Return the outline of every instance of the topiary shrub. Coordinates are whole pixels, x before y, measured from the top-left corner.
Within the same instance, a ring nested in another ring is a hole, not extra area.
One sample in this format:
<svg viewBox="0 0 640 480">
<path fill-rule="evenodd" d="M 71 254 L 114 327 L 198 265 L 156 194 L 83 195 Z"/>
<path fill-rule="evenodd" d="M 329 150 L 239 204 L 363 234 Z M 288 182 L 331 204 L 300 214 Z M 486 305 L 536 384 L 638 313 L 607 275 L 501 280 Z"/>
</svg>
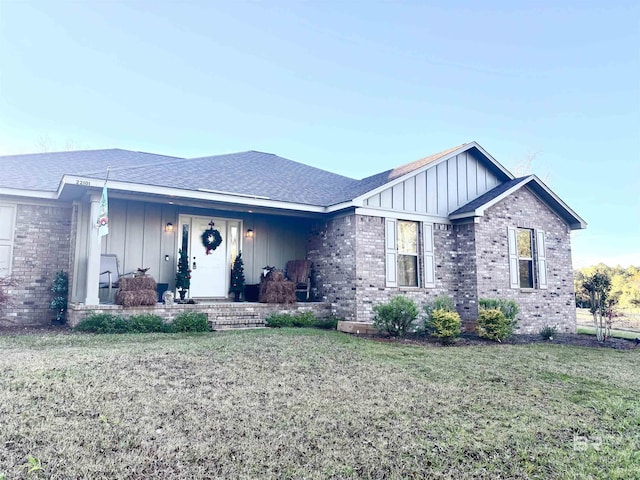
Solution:
<svg viewBox="0 0 640 480">
<path fill-rule="evenodd" d="M 151 314 L 143 314 L 139 315 L 133 315 L 127 319 L 129 332 L 134 333 L 146 333 L 157 332 L 164 333 L 169 332 L 173 329 L 170 324 L 166 324 L 160 316 Z"/>
<path fill-rule="evenodd" d="M 506 317 L 502 311 L 498 309 L 487 309 L 485 310 L 480 310 L 477 323 L 477 331 L 480 337 L 481 337 L 500 342 L 510 336 L 513 331 L 512 321 Z"/>
<path fill-rule="evenodd" d="M 201 312 L 183 312 L 176 316 L 171 325 L 171 332 L 206 332 L 210 330 L 206 314 Z"/>
<path fill-rule="evenodd" d="M 461 332 L 461 320 L 459 314 L 453 311 L 447 311 L 443 309 L 436 309 L 431 312 L 430 316 L 425 325 L 430 335 L 438 339 L 444 344 L 450 344 L 455 342 L 455 339 L 459 337 Z"/>
<path fill-rule="evenodd" d="M 387 333 L 392 336 L 403 336 L 411 330 L 418 315 L 418 307 L 413 301 L 401 295 L 392 298 L 389 302 L 382 304 L 373 307 L 374 315 L 373 325 L 382 333 Z"/>
<path fill-rule="evenodd" d="M 107 334 L 114 334 L 127 333 L 129 330 L 129 326 L 127 322 L 123 317 L 106 313 L 92 313 L 78 323 L 74 329 L 83 332 Z"/>
</svg>

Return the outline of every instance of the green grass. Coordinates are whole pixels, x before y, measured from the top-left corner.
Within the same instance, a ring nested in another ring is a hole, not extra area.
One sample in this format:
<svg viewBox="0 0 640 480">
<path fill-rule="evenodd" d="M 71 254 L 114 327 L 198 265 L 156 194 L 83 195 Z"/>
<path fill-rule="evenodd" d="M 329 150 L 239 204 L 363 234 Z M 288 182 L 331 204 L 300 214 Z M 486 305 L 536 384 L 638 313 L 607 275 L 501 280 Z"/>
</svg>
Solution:
<svg viewBox="0 0 640 480">
<path fill-rule="evenodd" d="M 8 478 L 310 478 L 639 478 L 640 472 L 640 351 L 580 348 L 549 344 L 430 348 L 381 343 L 333 332 L 304 329 L 280 329 L 201 334 L 59 335 L 0 337 L 0 470 Z"/>
<path fill-rule="evenodd" d="M 629 331 L 623 330 L 619 330 L 611 329 L 611 337 L 617 338 L 628 339 L 632 340 L 636 338 L 640 337 L 640 332 Z M 582 334 L 591 335 L 595 335 L 595 327 L 579 326 L 577 329 L 577 333 Z"/>
</svg>

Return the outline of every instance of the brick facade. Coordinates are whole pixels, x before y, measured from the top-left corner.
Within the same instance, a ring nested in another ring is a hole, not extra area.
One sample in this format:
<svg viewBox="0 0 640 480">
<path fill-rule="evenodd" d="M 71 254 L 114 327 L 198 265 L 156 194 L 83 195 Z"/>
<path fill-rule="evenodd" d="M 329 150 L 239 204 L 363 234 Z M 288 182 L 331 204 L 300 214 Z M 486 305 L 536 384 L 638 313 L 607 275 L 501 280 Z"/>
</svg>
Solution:
<svg viewBox="0 0 640 480">
<path fill-rule="evenodd" d="M 504 298 L 516 300 L 520 308 L 518 333 L 537 333 L 546 326 L 558 326 L 559 331 L 574 333 L 576 329 L 576 315 L 571 254 L 570 233 L 568 226 L 542 202 L 526 188 L 522 188 L 487 210 L 475 226 L 477 245 L 478 279 L 478 294 L 480 298 Z M 511 289 L 509 285 L 509 273 L 507 235 L 507 227 L 518 227 L 545 230 L 548 288 L 527 290 Z"/>
<path fill-rule="evenodd" d="M 309 257 L 314 263 L 314 291 L 318 298 L 331 302 L 335 314 L 348 321 L 369 322 L 373 321 L 373 307 L 401 293 L 421 305 L 440 295 L 448 295 L 453 298 L 465 326 L 472 328 L 478 316 L 478 298 L 502 298 L 515 300 L 520 308 L 518 333 L 537 333 L 546 325 L 557 325 L 562 332 L 575 332 L 575 309 L 569 228 L 561 219 L 527 189 L 522 188 L 490 208 L 475 223 L 447 224 L 434 224 L 435 266 L 435 288 L 387 287 L 385 257 L 385 219 L 381 217 L 358 215 L 337 218 L 318 225 L 309 242 Z M 510 289 L 507 235 L 507 227 L 521 227 L 544 230 L 546 234 L 546 249 L 548 280 L 548 289 Z M 420 278 L 423 278 L 424 263 L 419 260 Z"/>
<path fill-rule="evenodd" d="M 71 206 L 54 206 L 23 204 L 17 204 L 12 265 L 12 277 L 16 285 L 6 290 L 11 298 L 11 303 L 2 307 L 0 311 L 0 326 L 25 325 L 48 325 L 55 316 L 49 307 L 52 296 L 50 289 L 57 271 L 70 271 L 69 258 L 71 222 Z"/>
</svg>

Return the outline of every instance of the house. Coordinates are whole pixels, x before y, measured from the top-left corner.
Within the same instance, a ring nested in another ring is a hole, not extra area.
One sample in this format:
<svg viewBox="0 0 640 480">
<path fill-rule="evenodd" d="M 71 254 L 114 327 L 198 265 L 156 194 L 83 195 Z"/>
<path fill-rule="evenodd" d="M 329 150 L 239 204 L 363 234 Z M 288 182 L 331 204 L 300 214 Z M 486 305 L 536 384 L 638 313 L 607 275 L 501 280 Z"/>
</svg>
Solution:
<svg viewBox="0 0 640 480">
<path fill-rule="evenodd" d="M 283 268 L 288 260 L 306 258 L 313 262 L 312 298 L 329 305 L 336 315 L 350 321 L 371 322 L 373 306 L 401 293 L 421 303 L 444 293 L 453 297 L 463 321 L 470 323 L 477 319 L 479 298 L 512 298 L 520 304 L 520 332 L 537 332 L 545 325 L 558 325 L 562 331 L 575 332 L 575 313 L 570 231 L 587 227 L 584 221 L 535 175 L 516 178 L 474 141 L 358 181 L 270 154 L 253 151 L 188 159 L 115 149 L 0 156 L 0 276 L 11 276 L 17 284 L 8 290 L 14 301 L 0 312 L 0 324 L 50 323 L 50 286 L 57 270 L 70 273 L 70 308 L 100 308 L 100 254 L 115 254 L 122 273 L 145 266 L 159 283 L 173 289 L 179 248 L 187 250 L 193 270 L 189 296 L 207 300 L 227 300 L 231 260 L 242 250 L 247 284 L 258 284 L 264 265 Z M 108 168 L 109 234 L 99 238 L 95 224 Z M 212 221 L 223 238 L 222 246 L 206 256 L 201 237 Z"/>
</svg>

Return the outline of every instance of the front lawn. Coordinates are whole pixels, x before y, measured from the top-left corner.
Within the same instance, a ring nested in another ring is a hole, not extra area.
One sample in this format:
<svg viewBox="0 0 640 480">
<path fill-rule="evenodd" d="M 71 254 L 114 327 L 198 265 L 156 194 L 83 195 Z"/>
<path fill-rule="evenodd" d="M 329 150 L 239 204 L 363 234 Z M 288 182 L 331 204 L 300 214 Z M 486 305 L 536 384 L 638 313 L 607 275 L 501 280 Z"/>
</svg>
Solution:
<svg viewBox="0 0 640 480">
<path fill-rule="evenodd" d="M 383 343 L 333 332 L 281 329 L 202 334 L 0 336 L 0 473 L 8 478 L 434 478 L 639 478 L 640 472 L 640 350 L 591 349 L 547 344 L 435 348 Z"/>
</svg>

